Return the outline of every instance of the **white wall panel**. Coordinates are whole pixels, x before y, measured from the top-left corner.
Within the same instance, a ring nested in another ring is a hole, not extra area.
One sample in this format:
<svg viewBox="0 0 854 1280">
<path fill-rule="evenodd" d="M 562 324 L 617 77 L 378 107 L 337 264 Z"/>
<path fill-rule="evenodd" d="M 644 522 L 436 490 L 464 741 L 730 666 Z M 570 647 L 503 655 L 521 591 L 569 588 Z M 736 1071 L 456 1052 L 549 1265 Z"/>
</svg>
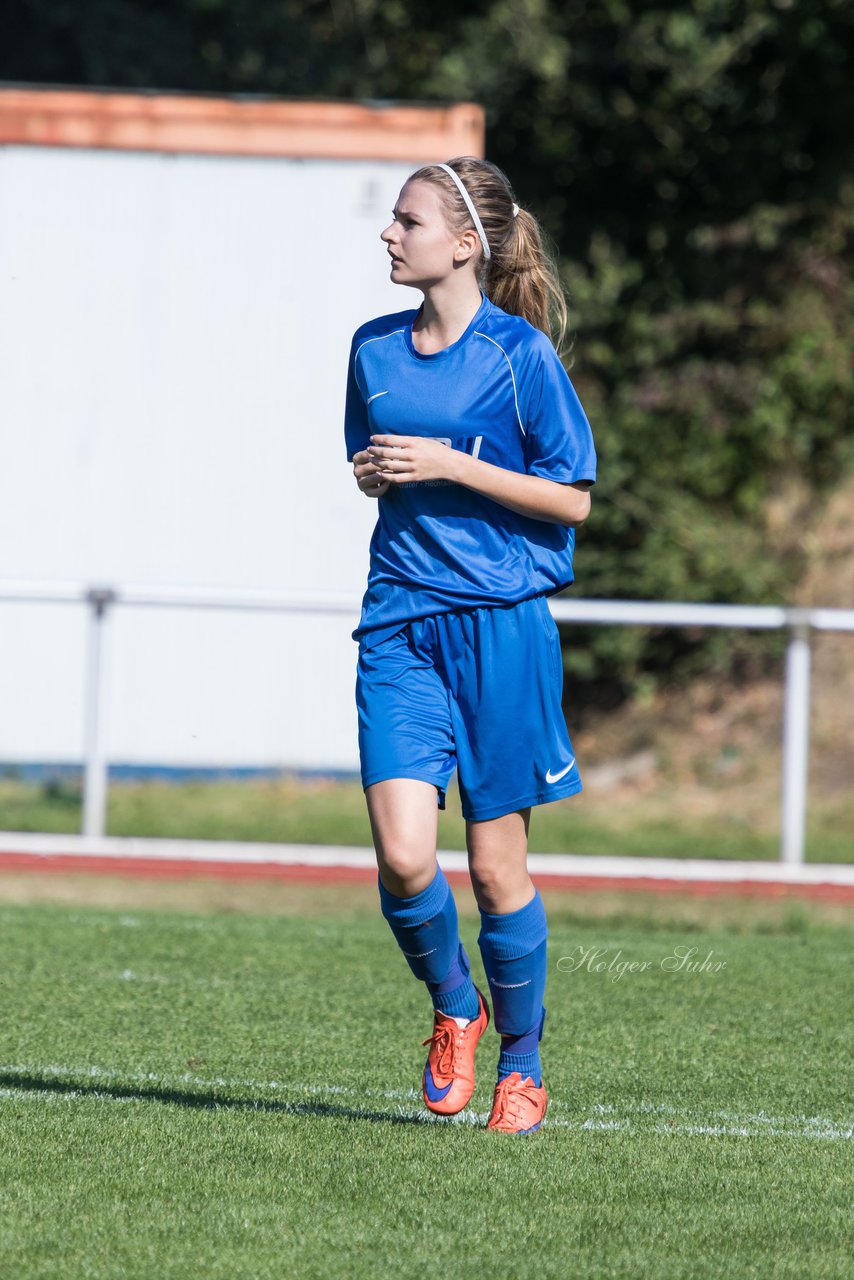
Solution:
<svg viewBox="0 0 854 1280">
<path fill-rule="evenodd" d="M 352 329 L 373 315 L 418 304 L 418 294 L 390 285 L 380 233 L 410 166 L 393 163 L 220 157 L 9 146 L 0 152 L 0 578 L 363 591 L 375 505 L 357 492 L 344 452 L 342 420 L 346 362 Z M 118 609 L 111 622 L 110 759 L 119 762 L 356 768 L 353 619 L 223 615 Z M 31 656 L 44 653 L 47 607 L 18 605 L 0 610 L 0 761 L 80 758 L 81 609 L 50 609 L 50 645 L 60 677 L 48 687 L 25 671 Z"/>
</svg>

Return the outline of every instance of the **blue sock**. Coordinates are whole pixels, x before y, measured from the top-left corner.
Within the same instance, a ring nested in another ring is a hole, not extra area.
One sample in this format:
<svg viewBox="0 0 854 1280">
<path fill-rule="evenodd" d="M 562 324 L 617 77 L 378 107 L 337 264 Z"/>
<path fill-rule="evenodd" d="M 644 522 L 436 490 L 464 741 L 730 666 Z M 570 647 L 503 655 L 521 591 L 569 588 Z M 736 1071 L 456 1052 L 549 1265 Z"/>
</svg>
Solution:
<svg viewBox="0 0 854 1280">
<path fill-rule="evenodd" d="M 499 1080 L 515 1072 L 519 1072 L 523 1080 L 530 1076 L 538 1088 L 542 1082 L 542 1077 L 539 1048 L 546 1011 L 543 1007 L 540 1019 L 528 1032 L 518 1037 L 502 1035 L 497 1074 Z"/>
<path fill-rule="evenodd" d="M 427 985 L 434 1007 L 446 1014 L 470 1019 L 477 1016 L 480 1005 L 471 977 L 468 957 L 459 938 L 456 905 L 446 877 L 438 865 L 434 879 L 421 893 L 407 898 L 400 898 L 390 893 L 377 876 L 382 912 L 388 922 L 413 974 Z"/>
<path fill-rule="evenodd" d="M 478 940 L 493 1002 L 494 1024 L 502 1039 L 497 1072 L 499 1080 L 518 1070 L 525 1080 L 529 1075 L 538 1087 L 542 1082 L 539 1048 L 545 1016 L 544 1001 L 547 968 L 546 951 L 547 926 L 545 911 L 539 892 L 535 891 L 533 899 L 517 911 L 501 915 L 481 911 L 481 928 Z"/>
</svg>

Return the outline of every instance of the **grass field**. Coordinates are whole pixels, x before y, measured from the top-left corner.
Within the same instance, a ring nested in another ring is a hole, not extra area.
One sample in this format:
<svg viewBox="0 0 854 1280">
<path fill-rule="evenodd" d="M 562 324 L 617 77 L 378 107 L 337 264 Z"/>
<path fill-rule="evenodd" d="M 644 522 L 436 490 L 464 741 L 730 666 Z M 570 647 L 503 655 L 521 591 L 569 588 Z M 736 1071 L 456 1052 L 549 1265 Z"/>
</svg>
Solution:
<svg viewBox="0 0 854 1280">
<path fill-rule="evenodd" d="M 543 1131 L 524 1140 L 486 1133 L 498 1040 L 490 1029 L 478 1053 L 479 1079 L 471 1109 L 451 1122 L 428 1117 L 417 1092 L 431 1017 L 424 991 L 410 976 L 376 907 L 374 887 L 162 885 L 20 876 L 0 880 L 0 1117 L 0 1276 L 38 1278 L 222 1278 L 501 1277 L 848 1277 L 850 1260 L 852 934 L 833 906 L 547 894 L 550 960 L 544 1066 L 552 1102 Z M 476 920 L 468 893 L 458 892 L 462 933 L 481 983 Z M 694 972 L 677 958 L 693 952 Z"/>
<path fill-rule="evenodd" d="M 532 815 L 530 849 L 539 852 L 774 860 L 779 858 L 777 796 L 749 790 L 736 799 L 708 784 L 698 790 L 697 802 L 676 784 L 652 793 L 597 794 L 593 787 L 568 800 L 538 807 Z M 109 796 L 108 831 L 110 835 L 332 844 L 371 847 L 372 840 L 363 793 L 358 781 L 302 780 L 286 776 L 277 780 L 171 783 L 112 783 Z M 0 777 L 0 831 L 79 832 L 81 820 L 80 786 L 58 780 L 40 785 Z M 854 797 L 849 786 L 835 801 L 815 801 L 811 804 L 807 856 L 811 862 L 850 862 L 854 845 Z M 446 810 L 439 814 L 439 845 L 446 849 L 465 849 L 465 835 L 456 783 L 448 791 Z"/>
</svg>

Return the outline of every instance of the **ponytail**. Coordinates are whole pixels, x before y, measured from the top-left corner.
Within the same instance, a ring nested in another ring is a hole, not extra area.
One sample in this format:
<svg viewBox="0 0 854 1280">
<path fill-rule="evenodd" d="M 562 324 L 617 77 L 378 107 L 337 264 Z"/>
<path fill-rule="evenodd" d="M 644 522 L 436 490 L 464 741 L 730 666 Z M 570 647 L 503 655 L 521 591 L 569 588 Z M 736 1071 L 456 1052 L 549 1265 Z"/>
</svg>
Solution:
<svg viewBox="0 0 854 1280">
<path fill-rule="evenodd" d="M 568 324 L 566 301 L 555 262 L 544 245 L 544 234 L 534 214 L 517 207 L 507 176 L 493 163 L 472 157 L 459 157 L 448 162 L 464 186 L 479 216 L 490 251 L 489 257 L 481 250 L 477 270 L 479 282 L 485 294 L 504 311 L 521 316 L 548 335 L 559 352 L 565 340 Z M 450 225 L 460 231 L 471 225 L 472 219 L 465 202 L 452 178 L 438 165 L 426 165 L 411 175 L 408 181 L 427 181 L 439 186 Z"/>
<path fill-rule="evenodd" d="M 507 243 L 494 252 L 485 272 L 484 290 L 493 302 L 504 310 L 524 317 L 551 337 L 559 351 L 566 337 L 568 324 L 567 305 L 555 263 L 544 247 L 542 231 L 535 216 L 521 208 L 515 219 Z"/>
</svg>

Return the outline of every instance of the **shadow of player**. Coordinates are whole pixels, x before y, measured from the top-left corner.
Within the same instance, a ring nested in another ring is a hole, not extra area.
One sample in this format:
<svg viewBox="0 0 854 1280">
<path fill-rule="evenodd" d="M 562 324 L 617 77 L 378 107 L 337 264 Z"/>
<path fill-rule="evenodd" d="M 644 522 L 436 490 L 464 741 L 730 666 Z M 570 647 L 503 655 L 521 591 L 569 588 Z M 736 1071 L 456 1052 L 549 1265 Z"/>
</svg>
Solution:
<svg viewBox="0 0 854 1280">
<path fill-rule="evenodd" d="M 390 1111 L 318 1101 L 269 1100 L 232 1096 L 212 1091 L 207 1092 L 86 1082 L 40 1075 L 36 1073 L 0 1072 L 0 1088 L 10 1088 L 28 1092 L 38 1092 L 75 1097 L 86 1096 L 96 1098 L 163 1103 L 199 1110 L 230 1110 L 275 1113 L 296 1116 L 315 1116 L 403 1125 L 433 1124 L 444 1119 L 427 1115 L 403 1115 Z"/>
</svg>

